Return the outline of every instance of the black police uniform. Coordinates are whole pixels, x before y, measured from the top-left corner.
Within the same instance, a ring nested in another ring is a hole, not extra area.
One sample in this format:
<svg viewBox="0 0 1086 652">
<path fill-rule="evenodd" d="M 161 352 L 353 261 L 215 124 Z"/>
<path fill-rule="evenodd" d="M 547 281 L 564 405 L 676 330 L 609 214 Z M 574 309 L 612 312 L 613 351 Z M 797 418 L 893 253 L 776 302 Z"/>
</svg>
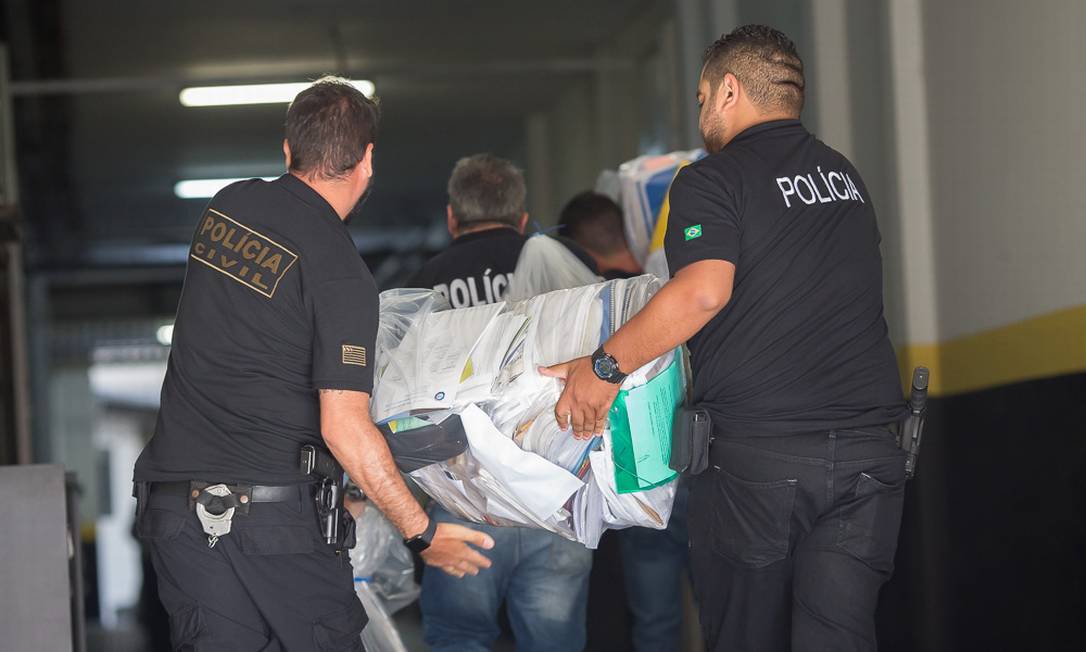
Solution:
<svg viewBox="0 0 1086 652">
<path fill-rule="evenodd" d="M 733 293 L 727 306 L 690 340 L 694 403 L 711 413 L 715 434 L 709 471 L 695 479 L 689 507 L 692 569 L 705 637 L 711 650 L 875 650 L 874 612 L 880 587 L 891 575 L 902 508 L 904 477 L 903 456 L 887 426 L 904 416 L 903 393 L 883 314 L 880 238 L 871 199 L 857 171 L 846 158 L 816 139 L 796 120 L 761 123 L 739 134 L 723 150 L 681 170 L 670 191 L 671 212 L 664 246 L 672 274 L 699 260 L 723 260 L 736 264 Z"/>
<path fill-rule="evenodd" d="M 328 203 L 304 182 L 289 174 L 271 182 L 252 180 L 233 184 L 216 195 L 201 218 L 193 238 L 155 434 L 137 461 L 134 476 L 139 497 L 137 533 L 150 547 L 164 605 L 169 613 L 175 650 L 360 650 L 365 614 L 354 592 L 349 560 L 320 538 L 312 478 L 299 470 L 300 447 L 308 443 L 322 448 L 318 389 L 340 389 L 371 392 L 373 380 L 371 361 L 378 319 L 377 289 L 343 222 Z M 211 545 L 189 500 L 190 481 L 254 487 L 233 516 L 231 530 Z"/>
<path fill-rule="evenodd" d="M 500 300 L 512 280 L 520 253 L 528 238 L 509 225 L 465 234 L 454 239 L 448 248 L 425 263 L 408 282 L 408 287 L 431 288 L 442 293 L 454 308 L 484 305 Z M 555 237 L 593 272 L 598 270 L 592 257 L 573 241 L 563 237 Z"/>
</svg>

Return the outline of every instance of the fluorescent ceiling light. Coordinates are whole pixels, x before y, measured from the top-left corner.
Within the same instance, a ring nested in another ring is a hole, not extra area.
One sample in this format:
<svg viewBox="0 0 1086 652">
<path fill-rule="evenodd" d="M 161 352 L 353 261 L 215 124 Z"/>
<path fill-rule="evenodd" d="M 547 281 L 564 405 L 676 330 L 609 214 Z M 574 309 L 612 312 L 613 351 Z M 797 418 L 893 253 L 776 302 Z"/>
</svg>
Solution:
<svg viewBox="0 0 1086 652">
<path fill-rule="evenodd" d="M 311 81 L 295 83 L 256 84 L 219 86 L 195 87 L 184 88 L 179 95 L 180 102 L 183 106 L 192 107 L 281 103 L 290 103 L 298 93 L 312 85 Z M 375 84 L 368 80 L 356 80 L 349 82 L 356 88 L 368 97 L 372 97 L 375 91 Z"/>
<path fill-rule="evenodd" d="M 233 183 L 249 179 L 250 177 L 241 178 L 198 179 L 178 181 L 174 186 L 174 192 L 177 197 L 183 199 L 211 198 L 221 189 Z M 265 181 L 273 181 L 278 177 L 260 177 Z"/>
<path fill-rule="evenodd" d="M 156 338 L 159 343 L 164 346 L 171 346 L 172 340 L 174 325 L 171 323 L 159 327 L 156 332 Z"/>
</svg>

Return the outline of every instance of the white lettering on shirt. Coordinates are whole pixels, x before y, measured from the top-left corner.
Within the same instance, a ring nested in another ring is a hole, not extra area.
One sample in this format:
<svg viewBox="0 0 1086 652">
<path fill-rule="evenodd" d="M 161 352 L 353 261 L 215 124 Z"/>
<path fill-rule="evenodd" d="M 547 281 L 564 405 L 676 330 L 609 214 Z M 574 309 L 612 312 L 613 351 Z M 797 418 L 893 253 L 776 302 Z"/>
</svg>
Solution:
<svg viewBox="0 0 1086 652">
<path fill-rule="evenodd" d="M 455 279 L 448 284 L 435 285 L 433 289 L 445 297 L 453 308 L 460 308 L 483 305 L 501 300 L 502 295 L 512 279 L 513 273 L 491 275 L 489 268 L 480 279 L 473 276 Z M 483 286 L 482 292 L 479 291 L 479 283 Z"/>
<path fill-rule="evenodd" d="M 814 172 L 779 177 L 775 180 L 787 208 L 791 208 L 793 198 L 797 198 L 805 204 L 828 203 L 836 201 L 856 201 L 866 203 L 855 184 L 847 172 L 841 171 L 833 171 L 825 172 L 819 165 Z"/>
</svg>

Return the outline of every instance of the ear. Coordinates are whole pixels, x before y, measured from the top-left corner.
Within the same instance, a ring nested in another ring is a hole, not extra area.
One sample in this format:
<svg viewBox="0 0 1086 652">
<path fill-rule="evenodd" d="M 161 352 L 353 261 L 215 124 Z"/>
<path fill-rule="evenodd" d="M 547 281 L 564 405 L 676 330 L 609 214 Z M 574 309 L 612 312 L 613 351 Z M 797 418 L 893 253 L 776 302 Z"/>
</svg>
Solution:
<svg viewBox="0 0 1086 652">
<path fill-rule="evenodd" d="M 286 169 L 289 171 L 291 168 L 291 163 L 292 159 L 289 145 L 287 140 L 284 138 L 282 145 L 285 161 Z"/>
<path fill-rule="evenodd" d="M 360 161 L 367 177 L 373 177 L 373 154 L 374 146 L 371 142 L 367 147 L 363 159 Z"/>
<path fill-rule="evenodd" d="M 716 94 L 717 96 L 715 99 L 718 109 L 730 108 L 734 108 L 738 103 L 742 90 L 741 84 L 734 74 L 730 73 L 726 73 Z"/>
<path fill-rule="evenodd" d="M 459 231 L 459 223 L 453 212 L 451 205 L 447 205 L 447 228 L 451 236 L 455 238 Z"/>
<path fill-rule="evenodd" d="M 529 213 L 526 212 L 521 216 L 518 227 L 518 231 L 520 234 L 524 234 L 526 230 L 529 219 Z"/>
</svg>

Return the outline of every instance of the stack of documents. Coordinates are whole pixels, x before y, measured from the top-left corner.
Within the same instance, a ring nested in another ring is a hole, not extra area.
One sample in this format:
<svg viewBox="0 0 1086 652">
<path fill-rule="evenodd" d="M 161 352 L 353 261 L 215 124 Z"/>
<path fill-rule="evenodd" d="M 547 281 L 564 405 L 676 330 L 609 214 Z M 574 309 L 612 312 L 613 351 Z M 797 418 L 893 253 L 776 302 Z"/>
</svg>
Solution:
<svg viewBox="0 0 1086 652">
<path fill-rule="evenodd" d="M 591 354 L 617 329 L 645 305 L 661 283 L 650 275 L 546 293 L 526 300 L 453 310 L 436 292 L 405 289 L 382 292 L 373 416 L 378 423 L 396 423 L 392 437 L 414 423 L 438 422 L 450 414 L 459 414 L 469 448 L 458 457 L 411 472 L 416 484 L 450 511 L 475 522 L 543 528 L 595 548 L 604 529 L 634 526 L 666 528 L 675 492 L 675 474 L 667 468 L 671 423 L 686 384 L 681 355 L 671 352 L 629 375 L 613 408 L 610 430 L 586 442 L 558 429 L 552 412 L 562 390 L 561 381 L 540 375 L 537 368 Z"/>
</svg>

